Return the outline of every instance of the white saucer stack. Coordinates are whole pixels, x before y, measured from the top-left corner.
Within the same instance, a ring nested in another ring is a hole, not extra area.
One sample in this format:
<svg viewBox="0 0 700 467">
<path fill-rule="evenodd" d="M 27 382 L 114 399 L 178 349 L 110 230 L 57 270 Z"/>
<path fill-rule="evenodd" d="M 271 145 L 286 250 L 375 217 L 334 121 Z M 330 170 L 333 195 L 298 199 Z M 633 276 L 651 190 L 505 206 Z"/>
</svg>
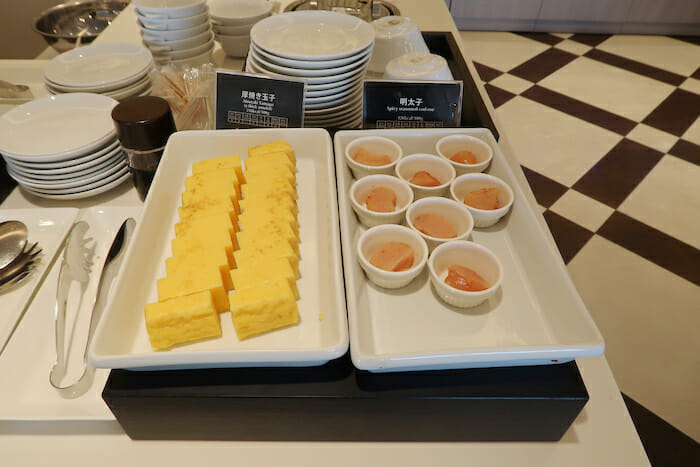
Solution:
<svg viewBox="0 0 700 467">
<path fill-rule="evenodd" d="M 90 93 L 101 94 L 119 101 L 132 96 L 149 95 L 152 89 L 149 72 L 153 62 L 151 53 L 145 48 L 139 45 L 123 43 L 106 43 L 102 44 L 93 44 L 71 50 L 57 56 L 50 61 L 44 70 L 44 81 L 47 91 L 54 95 L 69 93 Z"/>
<path fill-rule="evenodd" d="M 134 0 L 136 17 L 144 45 L 152 52 L 154 61 L 161 66 L 168 63 L 193 65 L 199 65 L 210 62 L 214 46 L 214 36 L 211 27 L 207 0 Z"/>
<path fill-rule="evenodd" d="M 307 81 L 304 111 L 304 125 L 308 127 L 355 128 L 362 123 L 363 81 L 374 43 L 374 30 L 368 23 L 354 16 L 326 11 L 296 11 L 268 17 L 254 25 L 251 30 L 251 43 L 246 62 L 246 71 L 273 76 L 301 78 Z"/>
<path fill-rule="evenodd" d="M 72 93 L 46 97 L 18 106 L 0 117 L 0 152 L 5 160 L 8 173 L 25 190 L 40 197 L 66 200 L 90 197 L 115 187 L 129 178 L 126 156 L 119 143 L 111 116 L 111 109 L 118 104 L 116 100 L 103 95 L 87 93 Z"/>
</svg>

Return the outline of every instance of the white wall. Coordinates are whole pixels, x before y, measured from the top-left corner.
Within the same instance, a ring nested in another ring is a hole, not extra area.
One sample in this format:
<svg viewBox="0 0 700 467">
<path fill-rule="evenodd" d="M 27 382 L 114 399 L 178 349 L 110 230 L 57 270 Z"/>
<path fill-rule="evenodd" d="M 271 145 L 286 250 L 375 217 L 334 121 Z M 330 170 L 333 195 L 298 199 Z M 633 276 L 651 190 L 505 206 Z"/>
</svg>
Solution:
<svg viewBox="0 0 700 467">
<path fill-rule="evenodd" d="M 59 0 L 0 0 L 0 59 L 27 59 L 35 57 L 48 46 L 43 38 L 32 29 L 33 19 L 46 9 L 63 2 Z"/>
</svg>

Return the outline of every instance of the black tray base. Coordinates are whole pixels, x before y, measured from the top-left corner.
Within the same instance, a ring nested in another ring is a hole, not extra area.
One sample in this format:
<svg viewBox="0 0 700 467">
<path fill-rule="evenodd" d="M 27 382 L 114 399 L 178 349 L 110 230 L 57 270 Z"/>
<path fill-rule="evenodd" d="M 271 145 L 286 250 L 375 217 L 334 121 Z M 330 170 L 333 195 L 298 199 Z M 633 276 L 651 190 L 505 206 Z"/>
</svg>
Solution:
<svg viewBox="0 0 700 467">
<path fill-rule="evenodd" d="M 345 356 L 319 367 L 244 368 L 140 372 L 123 370 L 112 370 L 101 395 L 129 437 L 140 440 L 354 441 L 555 441 L 560 439 L 589 399 L 575 362 L 542 366 L 389 373 L 371 373 L 354 369 L 349 356 Z"/>
</svg>

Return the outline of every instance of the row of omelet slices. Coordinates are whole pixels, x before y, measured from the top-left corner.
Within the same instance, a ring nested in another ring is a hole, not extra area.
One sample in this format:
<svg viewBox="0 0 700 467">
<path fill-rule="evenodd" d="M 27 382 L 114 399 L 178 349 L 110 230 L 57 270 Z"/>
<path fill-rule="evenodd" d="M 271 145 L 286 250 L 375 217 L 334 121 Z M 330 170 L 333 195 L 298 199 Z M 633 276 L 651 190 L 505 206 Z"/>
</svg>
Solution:
<svg viewBox="0 0 700 467">
<path fill-rule="evenodd" d="M 250 147 L 243 170 L 240 156 L 234 155 L 195 162 L 192 166 L 192 175 L 186 178 L 181 207 L 177 208 L 180 222 L 175 225 L 175 237 L 172 242 L 173 255 L 166 260 L 166 276 L 158 281 L 158 302 L 145 306 L 145 322 L 152 348 L 157 351 L 196 340 L 222 336 L 219 313 L 230 311 L 237 337 L 243 339 L 299 322 L 297 280 L 299 276 L 299 234 L 296 180 L 296 160 L 293 148 L 284 140 L 263 145 Z"/>
</svg>

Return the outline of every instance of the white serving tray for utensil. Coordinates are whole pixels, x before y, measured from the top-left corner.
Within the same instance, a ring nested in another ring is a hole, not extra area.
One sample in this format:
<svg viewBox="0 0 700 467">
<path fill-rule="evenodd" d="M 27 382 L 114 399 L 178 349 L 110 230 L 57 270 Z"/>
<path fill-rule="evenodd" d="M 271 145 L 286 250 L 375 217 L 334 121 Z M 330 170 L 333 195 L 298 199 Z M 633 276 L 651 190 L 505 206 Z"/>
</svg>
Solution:
<svg viewBox="0 0 700 467">
<path fill-rule="evenodd" d="M 533 210 L 492 135 L 487 129 L 461 129 L 339 131 L 334 138 L 342 242 L 352 361 L 357 368 L 377 372 L 548 364 L 569 361 L 576 358 L 602 355 L 604 347 L 603 339 L 574 287 L 563 262 L 546 238 Z M 383 289 L 368 281 L 357 260 L 356 243 L 363 230 L 352 210 L 348 195 L 353 178 L 344 160 L 344 149 L 353 139 L 369 135 L 382 135 L 394 140 L 402 147 L 404 155 L 415 153 L 435 154 L 435 144 L 443 136 L 456 133 L 472 135 L 487 142 L 494 150 L 493 162 L 486 172 L 503 179 L 514 191 L 515 201 L 509 214 L 493 227 L 474 230 L 470 239 L 494 251 L 505 268 L 501 289 L 493 298 L 475 308 L 457 309 L 442 302 L 431 287 L 427 268 L 409 286 L 396 290 Z"/>
<path fill-rule="evenodd" d="M 114 417 L 100 396 L 109 372 L 97 369 L 90 389 L 79 397 L 71 399 L 62 397 L 49 383 L 49 373 L 56 359 L 55 342 L 55 313 L 57 282 L 63 253 L 62 242 L 66 232 L 75 220 L 85 220 L 90 226 L 85 237 L 90 240 L 85 244 L 90 248 L 94 248 L 90 278 L 80 302 L 79 287 L 73 286 L 70 291 L 66 330 L 70 340 L 67 381 L 78 377 L 82 369 L 83 352 L 91 312 L 101 269 L 114 237 L 123 221 L 130 216 L 139 221 L 141 207 L 102 207 L 98 206 L 79 211 L 71 208 L 40 209 L 22 210 L 44 219 L 46 223 L 60 221 L 62 234 L 54 233 L 58 244 L 53 250 L 55 258 L 29 307 L 0 357 L 0 372 L 3 382 L 0 386 L 0 420 L 113 420 Z M 0 309 L 5 309 L 0 295 Z"/>
<path fill-rule="evenodd" d="M 328 133 L 322 129 L 265 129 L 261 130 L 180 131 L 170 138 L 144 207 L 143 222 L 137 227 L 117 280 L 115 292 L 99 325 L 90 352 L 90 360 L 98 367 L 142 370 L 250 366 L 312 366 L 322 364 L 345 353 L 348 346 L 348 336 L 343 284 L 332 146 Z M 241 341 L 236 337 L 229 312 L 221 315 L 222 337 L 184 345 L 165 351 L 153 351 L 148 340 L 143 314 L 145 305 L 157 300 L 157 280 L 165 275 L 165 259 L 171 255 L 171 245 L 185 178 L 190 175 L 192 162 L 238 153 L 245 162 L 248 147 L 285 139 L 295 149 L 297 160 L 297 180 L 300 233 L 300 278 L 297 282 L 300 297 L 298 304 L 300 324 Z"/>
</svg>

